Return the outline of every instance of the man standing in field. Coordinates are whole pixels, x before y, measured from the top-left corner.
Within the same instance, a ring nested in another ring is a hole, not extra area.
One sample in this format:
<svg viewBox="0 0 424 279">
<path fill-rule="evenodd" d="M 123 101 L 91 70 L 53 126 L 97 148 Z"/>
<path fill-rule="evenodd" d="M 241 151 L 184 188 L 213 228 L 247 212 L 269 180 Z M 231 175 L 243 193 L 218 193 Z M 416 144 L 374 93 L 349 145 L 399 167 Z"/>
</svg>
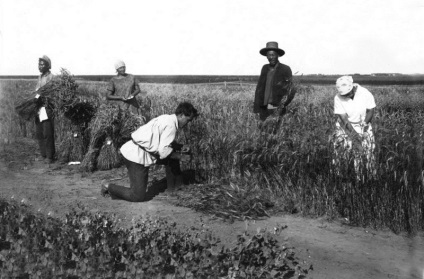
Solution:
<svg viewBox="0 0 424 279">
<path fill-rule="evenodd" d="M 375 142 L 371 123 L 373 118 L 376 105 L 373 95 L 365 88 L 353 82 L 352 76 L 342 76 L 336 80 L 336 85 L 338 93 L 334 98 L 334 113 L 337 117 L 335 137 L 334 142 L 336 153 L 335 163 L 338 167 L 340 163 L 340 157 L 343 157 L 344 151 L 353 149 L 355 156 L 354 165 L 355 163 L 355 170 L 358 174 L 361 161 L 361 154 L 364 154 L 366 158 L 366 164 L 367 170 L 374 172 L 375 162 L 374 154 Z"/>
<path fill-rule="evenodd" d="M 197 110 L 189 102 L 184 102 L 179 104 L 175 111 L 175 114 L 169 115 L 162 115 L 153 119 L 132 133 L 131 137 L 132 139 L 123 145 L 120 150 L 124 158 L 124 162 L 127 168 L 130 182 L 130 188 L 108 183 L 102 183 L 101 190 L 101 194 L 104 196 L 108 194 L 114 199 L 120 199 L 135 202 L 141 202 L 146 200 L 146 195 L 149 167 L 155 164 L 161 164 L 165 165 L 166 171 L 167 191 L 174 190 L 182 185 L 182 173 L 180 167 L 180 162 L 189 162 L 191 158 L 188 147 L 178 144 L 174 141 L 178 130 L 184 127 L 195 118 L 198 116 Z"/>
<path fill-rule="evenodd" d="M 54 161 L 55 151 L 54 133 L 53 112 L 43 105 L 39 110 L 38 114 L 35 118 L 36 133 L 36 137 L 38 141 L 40 152 L 44 160 L 44 162 L 49 164 Z M 51 61 L 49 57 L 44 55 L 39 59 L 38 68 L 41 74 L 38 79 L 38 81 L 35 90 L 38 91 L 42 87 L 52 80 L 55 76 L 50 72 L 51 66 Z M 38 93 L 35 97 L 38 103 L 39 95 Z"/>
<path fill-rule="evenodd" d="M 262 68 L 255 93 L 254 106 L 254 113 L 259 113 L 259 117 L 262 122 L 272 115 L 276 113 L 280 116 L 285 112 L 286 108 L 293 99 L 296 91 L 291 88 L 292 82 L 292 72 L 290 67 L 279 62 L 278 58 L 284 55 L 285 51 L 279 48 L 277 42 L 267 42 L 266 47 L 260 50 L 260 54 L 267 57 L 269 64 L 265 64 Z"/>
</svg>

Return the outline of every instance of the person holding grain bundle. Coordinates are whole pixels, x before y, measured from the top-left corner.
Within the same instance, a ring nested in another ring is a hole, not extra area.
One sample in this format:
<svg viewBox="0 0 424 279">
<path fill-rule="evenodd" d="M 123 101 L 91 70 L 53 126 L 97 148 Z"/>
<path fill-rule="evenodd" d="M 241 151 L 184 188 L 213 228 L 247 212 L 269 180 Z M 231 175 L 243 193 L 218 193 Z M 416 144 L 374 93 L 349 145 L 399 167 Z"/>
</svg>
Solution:
<svg viewBox="0 0 424 279">
<path fill-rule="evenodd" d="M 187 153 L 190 151 L 189 147 L 176 143 L 175 139 L 177 131 L 183 128 L 195 118 L 199 115 L 191 103 L 185 102 L 179 104 L 175 111 L 175 114 L 167 115 L 162 115 L 151 120 L 131 134 L 131 140 L 126 143 L 121 147 L 120 151 L 124 158 L 124 162 L 127 168 L 130 182 L 130 188 L 108 183 L 102 183 L 101 188 L 101 192 L 102 196 L 110 195 L 112 199 L 120 199 L 135 202 L 141 202 L 146 200 L 146 194 L 148 179 L 149 167 L 156 164 L 160 164 L 165 165 L 167 185 L 167 191 L 173 191 L 182 185 L 182 173 L 180 167 L 180 162 L 190 162 L 191 156 Z"/>
<path fill-rule="evenodd" d="M 374 155 L 375 141 L 371 123 L 372 122 L 376 105 L 375 100 L 370 91 L 356 83 L 353 83 L 353 78 L 350 76 L 342 76 L 336 80 L 336 86 L 338 93 L 334 98 L 334 114 L 337 116 L 336 129 L 334 137 L 334 143 L 336 151 L 336 160 L 339 160 L 343 152 L 340 148 L 354 151 L 355 155 L 355 170 L 358 172 L 361 160 L 361 154 L 365 154 L 367 170 L 374 172 Z"/>
<path fill-rule="evenodd" d="M 264 122 L 268 117 L 277 113 L 279 117 L 285 112 L 286 108 L 294 98 L 295 92 L 294 88 L 292 88 L 292 72 L 290 67 L 279 62 L 279 58 L 285 54 L 285 51 L 279 48 L 277 42 L 268 42 L 265 48 L 260 50 L 260 54 L 267 57 L 269 64 L 265 64 L 262 68 L 255 92 L 254 105 L 253 112 L 259 114 L 259 119 Z"/>
<path fill-rule="evenodd" d="M 36 133 L 36 137 L 38 142 L 41 155 L 45 163 L 49 164 L 54 162 L 55 156 L 54 124 L 53 121 L 53 113 L 50 108 L 41 104 L 41 99 L 39 94 L 35 95 L 36 100 L 39 104 L 41 106 L 35 118 Z M 51 67 L 51 61 L 49 57 L 44 55 L 39 59 L 38 68 L 41 74 L 38 79 L 35 91 L 37 91 L 48 83 L 53 80 L 54 76 L 50 71 Z"/>
<path fill-rule="evenodd" d="M 106 97 L 108 101 L 116 102 L 121 109 L 128 110 L 136 114 L 140 114 L 139 109 L 139 104 L 136 98 L 137 95 L 141 92 L 138 83 L 133 75 L 126 73 L 126 64 L 122 61 L 117 61 L 115 64 L 115 68 L 117 72 L 117 76 L 113 77 L 108 84 Z"/>
</svg>

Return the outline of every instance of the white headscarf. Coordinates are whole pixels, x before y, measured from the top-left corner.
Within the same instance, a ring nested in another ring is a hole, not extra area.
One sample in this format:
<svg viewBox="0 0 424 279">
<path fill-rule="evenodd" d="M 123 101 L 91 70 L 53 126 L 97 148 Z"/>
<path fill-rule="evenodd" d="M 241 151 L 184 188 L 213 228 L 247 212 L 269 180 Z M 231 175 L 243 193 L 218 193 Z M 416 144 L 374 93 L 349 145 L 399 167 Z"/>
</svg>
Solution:
<svg viewBox="0 0 424 279">
<path fill-rule="evenodd" d="M 340 95 L 345 95 L 349 93 L 352 90 L 353 86 L 353 78 L 350 76 L 343 76 L 339 78 L 338 78 L 336 82 L 336 86 L 338 91 Z"/>
<path fill-rule="evenodd" d="M 116 61 L 114 65 L 116 70 L 120 68 L 120 67 L 124 67 L 125 65 L 125 63 L 123 61 L 119 60 L 117 61 Z"/>
</svg>

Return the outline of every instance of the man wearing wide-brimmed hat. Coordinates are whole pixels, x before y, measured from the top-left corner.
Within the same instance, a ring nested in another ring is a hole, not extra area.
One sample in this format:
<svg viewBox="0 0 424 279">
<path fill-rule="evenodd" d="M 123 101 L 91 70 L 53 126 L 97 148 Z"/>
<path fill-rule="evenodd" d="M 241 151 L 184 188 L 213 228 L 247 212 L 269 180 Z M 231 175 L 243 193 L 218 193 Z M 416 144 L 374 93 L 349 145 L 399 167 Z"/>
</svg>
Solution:
<svg viewBox="0 0 424 279">
<path fill-rule="evenodd" d="M 259 113 L 259 118 L 263 121 L 275 112 L 280 105 L 281 112 L 284 112 L 286 107 L 293 99 L 295 91 L 289 89 L 292 79 L 292 72 L 290 67 L 279 62 L 279 58 L 285 54 L 285 51 L 279 48 L 277 42 L 268 42 L 265 48 L 260 50 L 260 54 L 267 57 L 269 64 L 265 64 L 262 68 L 258 83 L 255 92 L 254 109 L 254 113 Z"/>
<path fill-rule="evenodd" d="M 44 106 L 42 106 L 39 111 L 35 119 L 36 133 L 36 138 L 37 138 L 41 155 L 46 163 L 53 163 L 55 154 L 54 129 L 53 116 L 52 111 Z M 44 55 L 39 58 L 38 68 L 41 74 L 40 74 L 35 90 L 38 91 L 42 87 L 51 81 L 54 77 L 50 70 L 51 68 L 51 61 L 49 57 Z M 37 93 L 36 98 L 38 99 L 39 95 Z"/>
</svg>

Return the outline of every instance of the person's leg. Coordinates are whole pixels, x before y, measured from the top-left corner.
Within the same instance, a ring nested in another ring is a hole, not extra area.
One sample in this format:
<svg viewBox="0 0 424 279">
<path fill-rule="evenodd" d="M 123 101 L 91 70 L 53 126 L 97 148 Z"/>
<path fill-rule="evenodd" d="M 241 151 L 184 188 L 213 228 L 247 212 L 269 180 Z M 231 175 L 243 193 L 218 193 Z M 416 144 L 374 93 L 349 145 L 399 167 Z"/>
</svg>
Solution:
<svg viewBox="0 0 424 279">
<path fill-rule="evenodd" d="M 278 117 L 275 117 L 274 112 L 277 110 L 273 109 L 269 109 L 265 108 L 266 109 L 261 109 L 260 115 L 260 119 L 262 122 L 260 123 L 260 127 L 261 131 L 268 133 L 273 133 L 274 129 L 276 126 L 278 119 Z"/>
<path fill-rule="evenodd" d="M 261 121 L 265 121 L 268 117 L 269 116 L 269 112 L 267 108 L 260 108 L 259 117 L 259 118 Z"/>
<path fill-rule="evenodd" d="M 54 124 L 52 119 L 49 119 L 42 122 L 43 128 L 43 133 L 45 148 L 46 154 L 46 158 L 50 160 L 54 160 L 55 151 L 54 132 Z"/>
<path fill-rule="evenodd" d="M 26 121 L 21 118 L 19 118 L 19 123 L 21 134 L 21 136 L 26 137 L 27 137 Z"/>
<path fill-rule="evenodd" d="M 36 116 L 35 121 L 36 133 L 36 137 L 39 147 L 40 153 L 43 158 L 46 158 L 46 153 L 45 142 L 43 134 L 43 124 L 39 121 L 38 116 Z"/>
<path fill-rule="evenodd" d="M 166 173 L 167 187 L 168 190 L 174 190 L 181 186 L 183 183 L 183 178 L 179 160 L 169 159 L 167 164 L 165 166 Z"/>
<path fill-rule="evenodd" d="M 145 200 L 148 180 L 148 176 L 149 168 L 139 164 L 129 161 L 124 158 L 125 163 L 127 168 L 130 182 L 130 188 L 117 185 L 110 183 L 108 187 L 108 191 L 112 199 L 120 199 L 129 201 L 134 202 L 141 202 Z"/>
</svg>

